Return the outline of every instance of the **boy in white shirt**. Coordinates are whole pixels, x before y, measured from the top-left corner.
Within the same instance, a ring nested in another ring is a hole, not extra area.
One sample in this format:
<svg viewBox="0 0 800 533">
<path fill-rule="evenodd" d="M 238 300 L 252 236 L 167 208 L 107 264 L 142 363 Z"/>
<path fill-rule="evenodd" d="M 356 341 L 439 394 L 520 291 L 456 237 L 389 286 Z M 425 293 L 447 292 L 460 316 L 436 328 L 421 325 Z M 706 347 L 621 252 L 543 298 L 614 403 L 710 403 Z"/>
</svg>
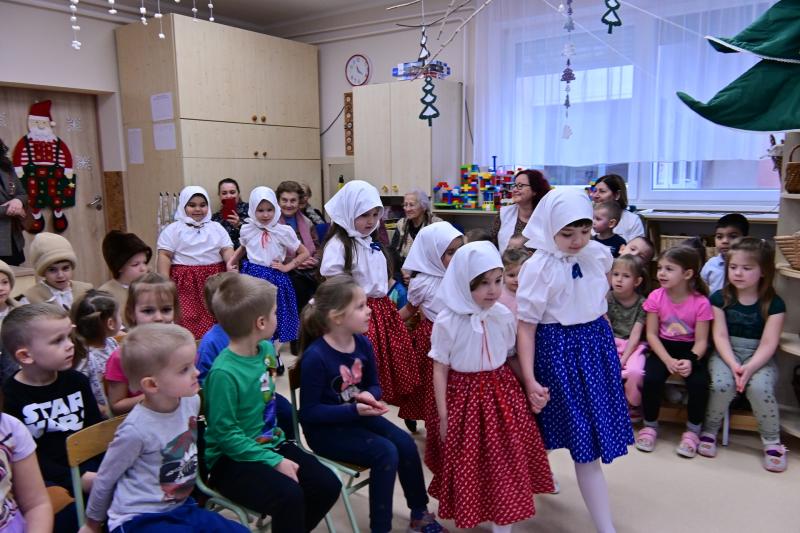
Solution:
<svg viewBox="0 0 800 533">
<path fill-rule="evenodd" d="M 739 239 L 749 234 L 749 223 L 745 216 L 737 213 L 723 215 L 717 222 L 715 228 L 715 243 L 717 254 L 706 262 L 701 271 L 701 276 L 708 286 L 711 294 L 722 289 L 725 279 L 725 259 L 730 246 Z"/>
</svg>

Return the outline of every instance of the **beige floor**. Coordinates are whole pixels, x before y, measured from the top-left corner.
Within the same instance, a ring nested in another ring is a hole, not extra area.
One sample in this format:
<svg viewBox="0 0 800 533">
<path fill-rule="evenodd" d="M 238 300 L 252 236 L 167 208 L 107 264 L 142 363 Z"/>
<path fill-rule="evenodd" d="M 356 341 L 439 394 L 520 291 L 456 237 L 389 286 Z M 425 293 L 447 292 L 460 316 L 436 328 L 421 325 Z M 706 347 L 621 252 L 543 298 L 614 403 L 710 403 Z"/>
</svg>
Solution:
<svg viewBox="0 0 800 533">
<path fill-rule="evenodd" d="M 605 467 L 617 533 L 669 533 L 695 531 L 704 533 L 773 532 L 800 532 L 800 440 L 787 440 L 786 445 L 796 451 L 789 454 L 789 469 L 781 474 L 768 473 L 760 466 L 760 441 L 755 433 L 731 432 L 730 446 L 721 449 L 716 459 L 699 457 L 691 460 L 681 459 L 674 452 L 681 429 L 678 425 L 663 425 L 655 453 L 645 454 L 631 447 L 628 454 Z M 593 528 L 577 487 L 572 462 L 567 452 L 559 449 L 550 455 L 551 466 L 560 483 L 561 494 L 536 497 L 537 516 L 514 527 L 514 531 L 574 533 L 591 533 Z M 405 531 L 408 524 L 408 511 L 398 482 L 394 498 L 394 531 Z M 367 489 L 351 497 L 362 532 L 369 532 Z M 338 532 L 351 532 L 341 500 L 331 513 Z M 425 431 L 421 429 L 415 437 L 422 454 L 425 443 Z M 288 379 L 278 378 L 278 392 L 288 394 Z M 403 428 L 394 408 L 387 416 Z M 457 530 L 453 523 L 444 521 L 451 531 Z M 436 500 L 431 500 L 431 510 L 436 511 Z M 486 526 L 472 531 L 490 531 Z M 315 531 L 326 531 L 324 523 Z M 430 481 L 430 472 L 426 469 L 426 481 Z M 287 365 L 293 359 L 285 356 Z"/>
</svg>

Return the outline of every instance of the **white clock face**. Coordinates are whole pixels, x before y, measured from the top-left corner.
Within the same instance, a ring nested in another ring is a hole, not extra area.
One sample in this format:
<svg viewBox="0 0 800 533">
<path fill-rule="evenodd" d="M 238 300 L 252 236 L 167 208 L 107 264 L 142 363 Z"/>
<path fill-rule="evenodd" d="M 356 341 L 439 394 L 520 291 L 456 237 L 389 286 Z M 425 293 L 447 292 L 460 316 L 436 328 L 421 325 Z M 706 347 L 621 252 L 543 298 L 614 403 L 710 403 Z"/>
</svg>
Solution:
<svg viewBox="0 0 800 533">
<path fill-rule="evenodd" d="M 368 81 L 370 72 L 370 66 L 367 58 L 362 55 L 353 55 L 348 61 L 346 65 L 346 78 L 349 83 L 354 86 L 359 86 L 364 84 Z"/>
</svg>

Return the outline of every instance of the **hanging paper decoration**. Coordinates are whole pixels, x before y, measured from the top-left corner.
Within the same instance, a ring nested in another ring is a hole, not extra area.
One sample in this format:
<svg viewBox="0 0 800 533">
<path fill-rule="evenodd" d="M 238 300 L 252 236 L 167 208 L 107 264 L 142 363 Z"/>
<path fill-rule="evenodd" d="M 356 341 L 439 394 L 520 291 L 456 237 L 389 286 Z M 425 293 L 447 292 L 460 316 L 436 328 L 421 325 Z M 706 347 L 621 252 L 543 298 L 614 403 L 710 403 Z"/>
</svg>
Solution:
<svg viewBox="0 0 800 533">
<path fill-rule="evenodd" d="M 140 19 L 143 25 L 147 25 L 146 12 L 147 14 L 146 8 L 144 4 L 144 0 L 141 0 L 141 5 L 139 9 L 140 15 L 141 15 Z"/>
<path fill-rule="evenodd" d="M 193 15 L 193 22 L 197 22 L 198 21 L 197 16 L 198 10 L 196 6 L 196 0 L 193 0 L 193 6 L 191 10 Z"/>
<path fill-rule="evenodd" d="M 113 14 L 111 15 L 117 14 L 117 11 L 115 7 L 115 0 L 108 0 L 109 8 L 108 10 L 109 14 Z"/>
<path fill-rule="evenodd" d="M 560 81 L 565 82 L 565 98 L 564 102 L 565 112 L 565 119 L 569 118 L 569 108 L 571 107 L 570 96 L 571 82 L 576 80 L 571 63 L 571 59 L 575 54 L 575 47 L 571 39 L 571 34 L 575 29 L 575 24 L 573 18 L 574 11 L 572 5 L 574 0 L 566 0 L 566 15 L 567 19 L 564 25 L 564 29 L 568 32 L 568 41 L 564 46 L 561 56 L 566 57 L 566 65 L 562 73 Z M 565 122 L 562 134 L 562 138 L 567 139 L 572 135 L 572 129 L 566 121 Z"/>
<path fill-rule="evenodd" d="M 69 10 L 71 14 L 70 16 L 71 28 L 73 32 L 73 39 L 71 43 L 71 47 L 76 50 L 80 50 L 82 44 L 78 38 L 78 33 L 80 30 L 80 26 L 78 25 L 77 12 L 77 7 L 79 3 L 79 0 L 70 0 Z"/>
<path fill-rule="evenodd" d="M 612 35 L 613 27 L 617 26 L 618 27 L 622 25 L 622 21 L 617 12 L 620 7 L 620 4 L 618 0 L 605 0 L 605 4 L 608 9 L 601 18 L 601 23 L 608 25 L 608 33 Z"/>
<path fill-rule="evenodd" d="M 210 9 L 209 19 L 207 19 L 211 22 L 214 22 L 215 18 L 214 17 L 213 10 L 214 6 L 213 3 L 209 2 L 208 5 L 209 11 Z"/>
<path fill-rule="evenodd" d="M 428 122 L 429 127 L 432 126 L 432 119 L 440 116 L 438 109 L 433 105 L 437 98 L 433 93 L 435 87 L 432 81 L 432 77 L 428 76 L 425 79 L 425 84 L 423 87 L 423 96 L 420 100 L 424 106 L 419 116 L 420 119 L 429 121 Z"/>
<path fill-rule="evenodd" d="M 161 12 L 160 0 L 157 0 L 157 9 L 155 15 L 154 13 L 154 18 L 158 19 L 159 25 L 159 30 L 158 37 L 161 39 L 165 39 L 165 35 L 163 31 L 163 22 L 162 20 L 163 16 Z"/>
</svg>

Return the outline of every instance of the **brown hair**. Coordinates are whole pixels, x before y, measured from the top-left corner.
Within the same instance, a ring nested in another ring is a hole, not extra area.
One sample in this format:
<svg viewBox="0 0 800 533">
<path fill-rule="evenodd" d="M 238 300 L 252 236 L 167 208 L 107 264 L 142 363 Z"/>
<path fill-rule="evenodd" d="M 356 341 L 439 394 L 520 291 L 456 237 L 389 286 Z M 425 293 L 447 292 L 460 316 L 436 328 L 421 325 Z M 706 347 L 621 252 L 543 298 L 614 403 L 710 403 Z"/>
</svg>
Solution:
<svg viewBox="0 0 800 533">
<path fill-rule="evenodd" d="M 69 318 L 68 314 L 63 307 L 50 303 L 36 303 L 13 308 L 3 321 L 0 333 L 4 352 L 10 354 L 14 358 L 14 354 L 20 349 L 28 347 L 37 332 L 31 325 L 34 321 L 48 319 L 60 319 Z"/>
<path fill-rule="evenodd" d="M 87 343 L 99 343 L 104 342 L 107 336 L 107 321 L 116 317 L 119 306 L 112 294 L 102 290 L 90 289 L 81 299 L 74 303 L 71 309 L 71 319 L 75 327 L 74 333 L 75 339 L 75 353 L 73 363 L 73 367 L 77 366 L 87 355 Z"/>
<path fill-rule="evenodd" d="M 304 189 L 297 181 L 287 180 L 280 183 L 275 191 L 277 199 L 280 199 L 281 194 L 286 193 L 294 193 L 298 194 L 298 198 L 303 198 L 306 194 Z"/>
<path fill-rule="evenodd" d="M 551 186 L 550 184 L 541 171 L 533 169 L 525 169 L 517 172 L 514 177 L 514 180 L 521 175 L 527 175 L 531 189 L 534 194 L 532 201 L 532 207 L 535 208 L 543 196 L 551 190 Z"/>
<path fill-rule="evenodd" d="M 136 324 L 135 315 L 135 308 L 137 300 L 142 294 L 151 292 L 155 293 L 158 299 L 163 301 L 168 300 L 173 303 L 174 313 L 174 322 L 178 322 L 180 315 L 179 303 L 177 295 L 177 289 L 174 282 L 155 272 L 148 272 L 137 279 L 129 286 L 128 297 L 125 310 L 125 319 L 126 323 L 132 326 Z"/>
<path fill-rule="evenodd" d="M 628 206 L 627 189 L 624 178 L 616 174 L 609 174 L 599 178 L 597 181 L 595 186 L 601 183 L 605 183 L 608 188 L 610 189 L 613 194 L 619 194 L 619 196 L 616 200 L 624 211 Z"/>
<path fill-rule="evenodd" d="M 776 295 L 773 285 L 775 273 L 775 247 L 771 241 L 750 237 L 743 237 L 732 244 L 727 254 L 725 274 L 725 282 L 722 290 L 723 300 L 723 308 L 733 305 L 738 299 L 736 287 L 729 283 L 727 265 L 730 261 L 731 254 L 735 252 L 747 253 L 758 263 L 762 276 L 758 283 L 758 298 L 762 317 L 766 322 L 768 315 L 769 307 Z"/>
<path fill-rule="evenodd" d="M 301 355 L 309 345 L 329 331 L 329 317 L 331 313 L 341 312 L 353 301 L 358 285 L 350 275 L 343 274 L 330 277 L 318 286 L 313 299 L 307 304 L 302 313 L 299 344 Z"/>
<path fill-rule="evenodd" d="M 129 388 L 133 391 L 139 390 L 141 380 L 146 377 L 154 375 L 164 368 L 177 348 L 187 345 L 195 346 L 195 340 L 192 334 L 184 328 L 175 324 L 149 323 L 135 328 L 124 338 L 121 344 L 120 359 L 124 373 L 128 380 Z"/>
<path fill-rule="evenodd" d="M 208 277 L 204 285 L 204 303 L 207 310 L 213 315 L 212 302 L 213 296 L 223 281 L 229 277 L 240 275 L 236 272 L 219 272 Z"/>
<path fill-rule="evenodd" d="M 511 248 L 505 250 L 502 256 L 503 267 L 506 269 L 512 266 L 517 266 L 522 264 L 532 256 L 532 252 L 528 249 Z"/>
<path fill-rule="evenodd" d="M 649 278 L 646 265 L 642 258 L 629 254 L 624 254 L 614 260 L 612 266 L 612 272 L 615 267 L 625 268 L 636 277 L 640 277 L 643 281 L 635 289 L 636 292 L 642 295 L 647 295 L 649 292 Z"/>
<path fill-rule="evenodd" d="M 594 211 L 600 210 L 604 210 L 610 219 L 616 220 L 617 224 L 621 220 L 623 209 L 617 201 L 609 201 L 594 205 Z"/>
<path fill-rule="evenodd" d="M 683 245 L 679 245 L 668 249 L 660 255 L 659 262 L 665 260 L 675 264 L 686 270 L 692 270 L 693 274 L 689 281 L 690 289 L 707 297 L 709 296 L 709 292 L 708 287 L 700 275 L 702 265 L 698 251 L 692 247 Z"/>
<path fill-rule="evenodd" d="M 702 237 L 698 236 L 694 236 L 686 239 L 679 244 L 682 246 L 686 246 L 692 248 L 697 252 L 700 259 L 701 265 L 705 263 L 707 259 L 706 254 L 706 245 L 705 241 Z"/>
<path fill-rule="evenodd" d="M 344 251 L 344 259 L 343 272 L 351 275 L 352 271 L 353 260 L 357 252 L 357 245 L 354 238 L 350 237 L 346 230 L 334 222 L 332 222 L 321 246 L 324 255 L 324 250 L 330 240 L 335 237 L 339 238 L 343 245 Z M 392 279 L 394 275 L 393 261 L 388 252 L 386 247 L 380 244 L 380 249 L 386 259 L 388 279 Z M 379 243 L 378 238 L 378 234 L 380 227 L 380 222 L 377 228 L 372 232 L 371 237 L 374 243 Z"/>
<path fill-rule="evenodd" d="M 227 276 L 220 284 L 212 298 L 212 306 L 213 312 L 223 330 L 232 338 L 243 338 L 252 332 L 256 319 L 261 316 L 268 316 L 276 305 L 277 290 L 275 286 L 263 279 L 245 275 Z"/>
<path fill-rule="evenodd" d="M 645 261 L 646 263 L 652 260 L 655 255 L 655 247 L 652 241 L 648 237 L 644 236 L 637 236 L 632 239 L 628 244 L 632 243 L 633 241 L 638 239 L 644 242 L 648 249 L 648 253 L 649 257 Z"/>
<path fill-rule="evenodd" d="M 495 270 L 501 270 L 501 276 L 503 272 L 503 268 L 497 267 L 488 270 L 482 273 L 471 280 L 469 285 L 470 291 L 476 290 L 480 284 L 484 279 L 489 272 L 493 272 Z"/>
</svg>

